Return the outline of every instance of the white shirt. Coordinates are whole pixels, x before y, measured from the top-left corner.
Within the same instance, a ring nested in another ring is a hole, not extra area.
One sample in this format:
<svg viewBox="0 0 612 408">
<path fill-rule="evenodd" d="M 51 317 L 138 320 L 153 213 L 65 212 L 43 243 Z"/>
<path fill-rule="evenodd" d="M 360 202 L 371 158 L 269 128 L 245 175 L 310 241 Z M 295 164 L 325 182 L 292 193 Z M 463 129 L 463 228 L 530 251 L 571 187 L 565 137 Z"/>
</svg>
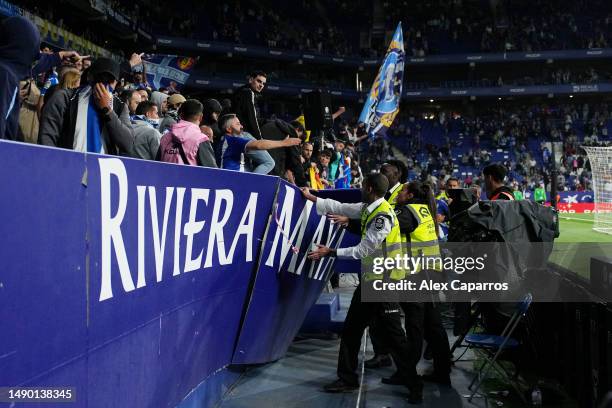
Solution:
<svg viewBox="0 0 612 408">
<path fill-rule="evenodd" d="M 337 249 L 336 254 L 338 258 L 358 259 L 362 259 L 373 253 L 385 240 L 391 231 L 392 227 L 391 220 L 382 213 L 374 219 L 383 221 L 371 222 L 369 225 L 364 236 L 358 245 L 351 247 Z M 347 216 L 352 219 L 361 219 L 361 214 L 365 204 L 363 203 L 341 203 L 335 200 L 318 198 L 316 204 L 317 214 L 322 215 L 329 213 Z M 380 198 L 366 207 L 367 214 L 372 213 L 384 200 L 384 198 Z"/>
</svg>

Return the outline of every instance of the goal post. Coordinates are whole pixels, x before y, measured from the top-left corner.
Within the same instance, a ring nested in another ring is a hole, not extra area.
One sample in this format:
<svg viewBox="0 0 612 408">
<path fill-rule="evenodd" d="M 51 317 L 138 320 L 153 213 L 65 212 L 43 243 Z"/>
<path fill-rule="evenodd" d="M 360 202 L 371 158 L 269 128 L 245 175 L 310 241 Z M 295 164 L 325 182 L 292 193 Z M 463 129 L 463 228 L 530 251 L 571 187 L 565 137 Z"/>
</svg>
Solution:
<svg viewBox="0 0 612 408">
<path fill-rule="evenodd" d="M 591 165 L 592 177 L 592 183 L 594 195 L 594 219 L 593 230 L 604 233 L 612 234 L 612 146 L 608 147 L 596 147 L 582 146 L 588 156 Z"/>
</svg>

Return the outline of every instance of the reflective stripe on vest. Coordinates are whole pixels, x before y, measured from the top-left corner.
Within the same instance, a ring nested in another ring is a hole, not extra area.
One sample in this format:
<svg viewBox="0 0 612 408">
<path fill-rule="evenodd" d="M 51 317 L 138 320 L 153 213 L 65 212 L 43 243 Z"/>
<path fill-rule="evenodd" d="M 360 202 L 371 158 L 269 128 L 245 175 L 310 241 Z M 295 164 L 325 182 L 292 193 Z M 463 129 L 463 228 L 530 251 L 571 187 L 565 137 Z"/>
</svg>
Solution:
<svg viewBox="0 0 612 408">
<path fill-rule="evenodd" d="M 361 222 L 361 235 L 364 239 L 367 229 L 377 216 L 382 216 L 391 222 L 392 227 L 390 232 L 379 248 L 375 252 L 374 257 L 396 258 L 399 254 L 400 258 L 403 253 L 403 249 L 399 225 L 396 215 L 391 206 L 387 201 L 383 200 L 379 206 L 368 215 L 366 206 L 362 211 Z M 382 279 L 383 275 L 373 273 L 374 260 L 372 256 L 368 256 L 362 260 L 362 265 L 364 269 L 364 280 Z M 400 269 L 394 269 L 385 273 L 392 279 L 397 280 L 405 278 L 405 271 Z"/>
<path fill-rule="evenodd" d="M 403 188 L 403 186 L 401 183 L 390 195 L 389 199 L 387 200 L 393 209 L 395 209 L 396 204 L 397 200 L 397 197 Z"/>
<path fill-rule="evenodd" d="M 401 183 L 391 194 L 388 201 L 394 211 L 397 205 L 397 198 L 403 187 Z M 402 255 L 405 254 L 409 255 L 409 250 L 408 239 L 405 234 L 401 233 L 400 232 L 400 237 L 402 245 Z"/>
<path fill-rule="evenodd" d="M 411 232 L 410 237 L 411 256 L 416 257 L 423 256 L 424 261 L 428 258 L 440 259 L 440 250 L 438 242 L 438 234 L 436 230 L 435 223 L 427 205 L 423 204 L 407 204 L 419 221 L 419 225 L 415 230 Z M 442 261 L 434 262 L 430 260 L 429 264 L 434 266 L 428 269 L 442 271 Z"/>
</svg>

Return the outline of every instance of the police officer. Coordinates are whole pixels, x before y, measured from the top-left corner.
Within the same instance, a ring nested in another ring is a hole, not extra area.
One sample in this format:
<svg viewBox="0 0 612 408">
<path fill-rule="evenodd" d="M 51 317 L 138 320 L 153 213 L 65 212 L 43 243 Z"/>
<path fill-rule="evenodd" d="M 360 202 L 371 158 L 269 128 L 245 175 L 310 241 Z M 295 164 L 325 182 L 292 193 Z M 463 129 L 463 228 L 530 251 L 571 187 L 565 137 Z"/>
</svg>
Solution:
<svg viewBox="0 0 612 408">
<path fill-rule="evenodd" d="M 357 364 L 362 335 L 365 329 L 374 318 L 380 321 L 383 333 L 389 344 L 397 369 L 397 378 L 410 389 L 408 403 L 418 403 L 422 402 L 422 383 L 416 371 L 417 360 L 409 350 L 406 335 L 401 326 L 399 305 L 395 302 L 361 303 L 361 283 L 354 292 L 342 332 L 337 371 L 339 379 L 323 388 L 328 392 L 347 392 L 358 388 Z M 367 269 L 373 262 L 372 256 L 376 250 L 384 251 L 389 258 L 402 253 L 401 239 L 398 221 L 392 208 L 384 198 L 389 186 L 387 178 L 381 174 L 370 174 L 364 181 L 362 191 L 363 203 L 345 204 L 329 199 L 321 199 L 311 194 L 307 188 L 301 189 L 305 198 L 316 203 L 317 213 L 322 214 L 333 213 L 347 216 L 352 219 L 359 219 L 361 224 L 361 240 L 358 245 L 348 248 L 340 248 L 336 250 L 320 245 L 308 254 L 309 259 L 318 260 L 326 256 L 336 256 L 342 258 L 361 259 L 365 267 L 363 278 L 367 280 L 380 278 Z M 402 271 L 391 271 L 391 278 L 399 280 L 403 276 L 393 275 Z"/>
</svg>

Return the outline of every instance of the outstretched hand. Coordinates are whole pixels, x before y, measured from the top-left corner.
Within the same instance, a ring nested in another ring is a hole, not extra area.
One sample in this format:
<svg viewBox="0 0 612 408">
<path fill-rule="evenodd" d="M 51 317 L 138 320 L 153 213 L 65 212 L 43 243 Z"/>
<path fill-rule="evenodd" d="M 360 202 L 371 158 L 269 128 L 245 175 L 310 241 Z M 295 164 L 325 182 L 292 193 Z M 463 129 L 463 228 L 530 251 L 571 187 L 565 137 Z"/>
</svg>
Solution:
<svg viewBox="0 0 612 408">
<path fill-rule="evenodd" d="M 317 197 L 313 195 L 308 187 L 302 187 L 300 189 L 304 198 L 310 201 L 315 202 L 317 201 Z"/>
<path fill-rule="evenodd" d="M 132 68 L 141 64 L 142 64 L 142 56 L 145 54 L 143 53 L 139 53 L 141 54 L 135 53 L 133 53 L 130 58 L 129 63 Z"/>
<path fill-rule="evenodd" d="M 302 142 L 300 138 L 292 138 L 288 136 L 284 139 L 285 146 L 289 147 L 292 146 L 296 146 L 300 144 Z"/>
<path fill-rule="evenodd" d="M 340 225 L 340 226 L 345 227 L 349 225 L 349 217 L 341 215 L 335 214 L 327 214 L 327 218 L 333 223 Z"/>
<path fill-rule="evenodd" d="M 323 245 L 319 244 L 317 244 L 317 249 L 313 251 L 309 251 L 307 257 L 308 255 L 308 259 L 313 260 L 318 260 L 322 258 L 322 257 L 329 256 L 332 250 L 329 248 Z"/>
<path fill-rule="evenodd" d="M 65 61 L 75 62 L 82 58 L 81 57 L 77 51 L 70 50 L 68 51 L 59 51 L 58 54 L 60 58 L 61 59 Z"/>
</svg>

